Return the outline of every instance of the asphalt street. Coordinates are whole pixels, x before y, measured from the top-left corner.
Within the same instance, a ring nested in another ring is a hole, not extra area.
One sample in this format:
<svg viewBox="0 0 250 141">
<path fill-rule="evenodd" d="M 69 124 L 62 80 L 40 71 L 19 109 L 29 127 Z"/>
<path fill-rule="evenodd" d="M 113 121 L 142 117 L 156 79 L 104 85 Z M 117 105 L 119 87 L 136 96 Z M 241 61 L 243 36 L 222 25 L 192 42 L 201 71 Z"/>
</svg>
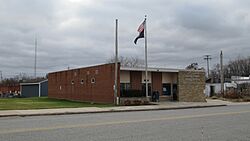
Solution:
<svg viewBox="0 0 250 141">
<path fill-rule="evenodd" d="M 231 105 L 233 106 L 206 108 L 174 110 L 148 111 L 132 112 L 111 113 L 83 114 L 67 115 L 47 116 L 17 117 L 10 117 L 0 118 L 0 141 L 250 141 L 250 105 Z"/>
</svg>

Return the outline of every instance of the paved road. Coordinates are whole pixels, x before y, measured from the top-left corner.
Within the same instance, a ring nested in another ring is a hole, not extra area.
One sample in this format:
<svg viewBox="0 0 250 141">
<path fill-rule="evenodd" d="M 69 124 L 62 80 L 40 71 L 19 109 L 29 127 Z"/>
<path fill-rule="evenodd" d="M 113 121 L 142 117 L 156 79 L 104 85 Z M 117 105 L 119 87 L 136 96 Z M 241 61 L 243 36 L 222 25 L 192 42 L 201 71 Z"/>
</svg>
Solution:
<svg viewBox="0 0 250 141">
<path fill-rule="evenodd" d="M 150 111 L 136 112 L 110 113 L 91 114 L 73 115 L 47 116 L 23 117 L 0 118 L 0 141 L 99 141 L 97 140 L 106 141 L 155 141 L 153 140 L 162 141 L 216 141 L 214 140 L 223 141 L 250 141 L 250 105 L 235 105 L 233 106 L 208 108 L 175 110 Z"/>
</svg>

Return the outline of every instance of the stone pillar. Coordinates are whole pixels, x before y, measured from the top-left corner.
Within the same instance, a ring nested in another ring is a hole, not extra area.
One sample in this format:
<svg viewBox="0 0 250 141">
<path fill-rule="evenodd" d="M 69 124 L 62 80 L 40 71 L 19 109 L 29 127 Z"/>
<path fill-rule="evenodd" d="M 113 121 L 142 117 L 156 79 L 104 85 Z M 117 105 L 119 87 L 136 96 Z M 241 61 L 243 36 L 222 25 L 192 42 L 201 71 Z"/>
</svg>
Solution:
<svg viewBox="0 0 250 141">
<path fill-rule="evenodd" d="M 206 101 L 204 92 L 205 86 L 205 73 L 204 71 L 196 70 L 180 70 L 178 74 L 178 95 L 179 101 L 188 102 L 204 102 Z"/>
</svg>

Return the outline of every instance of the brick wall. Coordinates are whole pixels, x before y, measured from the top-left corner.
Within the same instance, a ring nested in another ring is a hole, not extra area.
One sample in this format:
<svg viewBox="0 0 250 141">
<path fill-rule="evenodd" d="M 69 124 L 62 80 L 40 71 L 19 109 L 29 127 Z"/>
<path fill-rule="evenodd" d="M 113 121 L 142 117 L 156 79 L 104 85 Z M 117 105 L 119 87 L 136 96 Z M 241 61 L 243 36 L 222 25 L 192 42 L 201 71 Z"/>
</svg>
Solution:
<svg viewBox="0 0 250 141">
<path fill-rule="evenodd" d="M 51 98 L 65 99 L 79 101 L 95 102 L 106 103 L 113 103 L 114 95 L 113 87 L 114 83 L 115 72 L 115 64 L 103 64 L 105 65 L 101 65 L 83 68 L 76 69 L 57 72 L 51 73 L 49 73 L 48 78 L 48 96 Z M 119 73 L 120 66 L 119 64 L 118 70 L 118 87 L 120 84 L 120 80 Z M 118 96 L 120 93 L 119 86 L 118 89 Z"/>
<path fill-rule="evenodd" d="M 138 71 L 130 71 L 130 78 L 131 88 L 135 90 L 141 90 L 142 88 L 141 79 L 142 81 L 142 72 Z"/>
<path fill-rule="evenodd" d="M 152 74 L 152 89 L 153 91 L 157 91 L 161 94 L 159 95 L 162 95 L 162 73 L 160 72 L 154 72 L 150 73 Z"/>
<path fill-rule="evenodd" d="M 192 102 L 205 102 L 205 96 L 204 92 L 205 86 L 205 72 L 203 71 L 194 71 L 182 70 L 184 71 L 179 71 L 178 76 L 178 99 L 179 101 Z"/>
<path fill-rule="evenodd" d="M 2 85 L 0 87 L 0 93 L 14 92 L 20 92 L 20 85 L 18 84 L 16 85 L 12 85 L 8 86 Z"/>
</svg>

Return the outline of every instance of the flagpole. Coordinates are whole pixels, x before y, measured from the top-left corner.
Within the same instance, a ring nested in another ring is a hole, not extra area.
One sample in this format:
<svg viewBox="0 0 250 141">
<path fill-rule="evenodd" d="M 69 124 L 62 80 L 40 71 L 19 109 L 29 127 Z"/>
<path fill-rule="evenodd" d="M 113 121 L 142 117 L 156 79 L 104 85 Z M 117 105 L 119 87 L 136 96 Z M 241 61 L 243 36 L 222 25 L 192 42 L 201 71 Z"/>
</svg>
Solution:
<svg viewBox="0 0 250 141">
<path fill-rule="evenodd" d="M 117 83 L 118 79 L 117 81 L 118 75 L 118 19 L 116 19 L 115 24 L 115 79 L 114 94 L 114 104 L 116 105 L 120 104 L 117 102 L 119 102 L 117 96 L 118 91 L 117 88 L 118 88 L 117 85 L 118 81 Z"/>
<path fill-rule="evenodd" d="M 147 24 L 146 19 L 147 21 L 147 15 L 145 15 L 145 26 L 144 24 L 145 28 L 144 26 L 145 34 L 145 77 L 146 91 L 146 96 L 147 100 L 149 98 L 148 95 L 149 97 L 148 92 L 148 71 L 147 56 Z"/>
<path fill-rule="evenodd" d="M 34 65 L 34 77 L 36 80 L 36 76 L 37 62 L 37 36 L 35 36 L 35 58 L 34 62 L 35 60 Z"/>
</svg>

